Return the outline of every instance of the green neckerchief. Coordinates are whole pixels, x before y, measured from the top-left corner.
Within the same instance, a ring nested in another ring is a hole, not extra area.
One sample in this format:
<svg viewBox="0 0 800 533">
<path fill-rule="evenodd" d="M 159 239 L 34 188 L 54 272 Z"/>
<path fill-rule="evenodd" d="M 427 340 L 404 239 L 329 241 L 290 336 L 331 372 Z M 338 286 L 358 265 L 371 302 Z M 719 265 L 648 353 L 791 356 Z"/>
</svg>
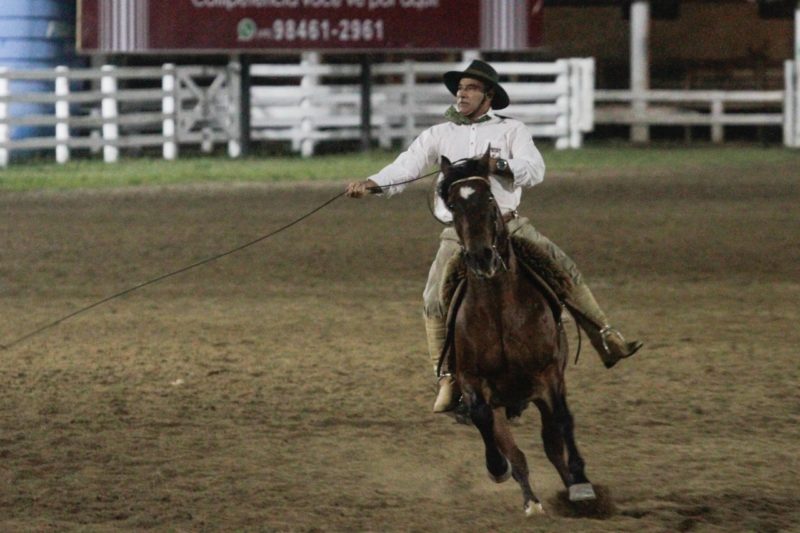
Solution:
<svg viewBox="0 0 800 533">
<path fill-rule="evenodd" d="M 455 106 L 450 106 L 447 110 L 444 115 L 446 119 L 458 125 L 467 125 L 475 123 L 479 123 L 491 120 L 491 118 L 488 114 L 484 115 L 475 121 L 471 120 L 456 110 Z"/>
</svg>

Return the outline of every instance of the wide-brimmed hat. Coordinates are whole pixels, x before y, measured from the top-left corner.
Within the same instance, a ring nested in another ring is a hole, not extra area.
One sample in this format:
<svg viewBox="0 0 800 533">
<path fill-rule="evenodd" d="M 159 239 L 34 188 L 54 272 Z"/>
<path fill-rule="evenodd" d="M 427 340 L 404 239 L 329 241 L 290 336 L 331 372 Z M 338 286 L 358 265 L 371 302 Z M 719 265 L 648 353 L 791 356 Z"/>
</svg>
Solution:
<svg viewBox="0 0 800 533">
<path fill-rule="evenodd" d="M 484 61 L 474 59 L 465 71 L 452 71 L 446 72 L 443 76 L 444 82 L 449 91 L 455 96 L 461 79 L 467 77 L 480 80 L 487 84 L 487 90 L 493 88 L 495 92 L 494 98 L 492 100 L 492 109 L 503 109 L 509 105 L 509 98 L 506 92 L 499 83 L 499 76 L 493 67 Z"/>
</svg>

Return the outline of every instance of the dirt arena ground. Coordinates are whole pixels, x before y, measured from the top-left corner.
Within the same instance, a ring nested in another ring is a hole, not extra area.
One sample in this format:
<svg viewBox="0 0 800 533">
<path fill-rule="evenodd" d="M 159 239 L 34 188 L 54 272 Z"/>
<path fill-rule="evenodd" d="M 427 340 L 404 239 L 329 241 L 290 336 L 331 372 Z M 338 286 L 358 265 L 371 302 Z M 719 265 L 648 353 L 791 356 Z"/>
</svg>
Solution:
<svg viewBox="0 0 800 533">
<path fill-rule="evenodd" d="M 430 413 L 433 389 L 421 317 L 421 292 L 440 230 L 424 206 L 426 189 L 419 186 L 391 199 L 339 200 L 304 223 L 252 248 L 108 303 L 0 353 L 0 531 L 126 530 L 201 531 L 800 531 L 800 361 L 797 348 L 800 343 L 800 190 L 796 165 L 755 170 L 733 168 L 650 175 L 585 172 L 555 176 L 527 194 L 522 210 L 578 262 L 610 316 L 629 335 L 647 341 L 642 353 L 607 372 L 586 345 L 578 365 L 568 368 L 569 397 L 589 477 L 609 491 L 614 513 L 604 519 L 576 517 L 559 503 L 560 481 L 542 451 L 537 410 L 526 411 L 515 430 L 549 515 L 525 519 L 516 483 L 492 484 L 484 471 L 482 443 L 476 430 Z M 238 185 L 82 192 L 3 193 L 0 197 L 0 342 L 5 343 L 38 326 L 124 288 L 249 241 L 313 208 L 340 191 L 333 185 Z"/>
</svg>

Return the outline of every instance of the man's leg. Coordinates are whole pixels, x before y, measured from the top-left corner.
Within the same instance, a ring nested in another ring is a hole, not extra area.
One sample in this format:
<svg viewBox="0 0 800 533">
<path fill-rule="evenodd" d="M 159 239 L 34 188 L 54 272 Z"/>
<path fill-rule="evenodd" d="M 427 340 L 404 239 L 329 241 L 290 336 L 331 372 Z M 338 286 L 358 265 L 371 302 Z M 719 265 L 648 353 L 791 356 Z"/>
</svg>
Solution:
<svg viewBox="0 0 800 533">
<path fill-rule="evenodd" d="M 585 332 L 607 368 L 614 366 L 619 360 L 633 355 L 643 344 L 638 341 L 626 342 L 618 330 L 611 326 L 608 319 L 584 281 L 582 275 L 573 261 L 560 248 L 534 228 L 526 218 L 516 218 L 509 223 L 509 229 L 512 233 L 536 244 L 550 255 L 569 275 L 573 283 L 573 289 L 566 304 L 576 311 L 575 316 L 578 323 Z"/>
<path fill-rule="evenodd" d="M 424 304 L 424 315 L 429 355 L 435 374 L 437 370 L 439 359 L 445 343 L 447 303 L 442 301 L 441 288 L 447 265 L 450 261 L 460 250 L 460 245 L 455 231 L 451 228 L 446 228 L 441 235 L 439 248 L 430 269 L 425 289 L 423 294 Z M 433 410 L 438 413 L 450 410 L 453 406 L 453 392 L 454 378 L 449 374 L 437 376 L 439 389 Z"/>
</svg>

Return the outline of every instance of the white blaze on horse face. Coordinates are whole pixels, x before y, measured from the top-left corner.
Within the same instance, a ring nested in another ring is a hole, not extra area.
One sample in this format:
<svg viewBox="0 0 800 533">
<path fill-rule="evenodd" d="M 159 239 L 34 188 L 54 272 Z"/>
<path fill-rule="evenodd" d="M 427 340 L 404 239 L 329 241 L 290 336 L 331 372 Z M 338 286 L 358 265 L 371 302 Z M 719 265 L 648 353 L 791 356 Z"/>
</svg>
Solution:
<svg viewBox="0 0 800 533">
<path fill-rule="evenodd" d="M 463 198 L 461 199 L 467 200 L 471 195 L 475 193 L 475 189 L 472 189 L 474 188 L 468 186 L 464 186 L 459 189 L 459 195 Z"/>
</svg>

